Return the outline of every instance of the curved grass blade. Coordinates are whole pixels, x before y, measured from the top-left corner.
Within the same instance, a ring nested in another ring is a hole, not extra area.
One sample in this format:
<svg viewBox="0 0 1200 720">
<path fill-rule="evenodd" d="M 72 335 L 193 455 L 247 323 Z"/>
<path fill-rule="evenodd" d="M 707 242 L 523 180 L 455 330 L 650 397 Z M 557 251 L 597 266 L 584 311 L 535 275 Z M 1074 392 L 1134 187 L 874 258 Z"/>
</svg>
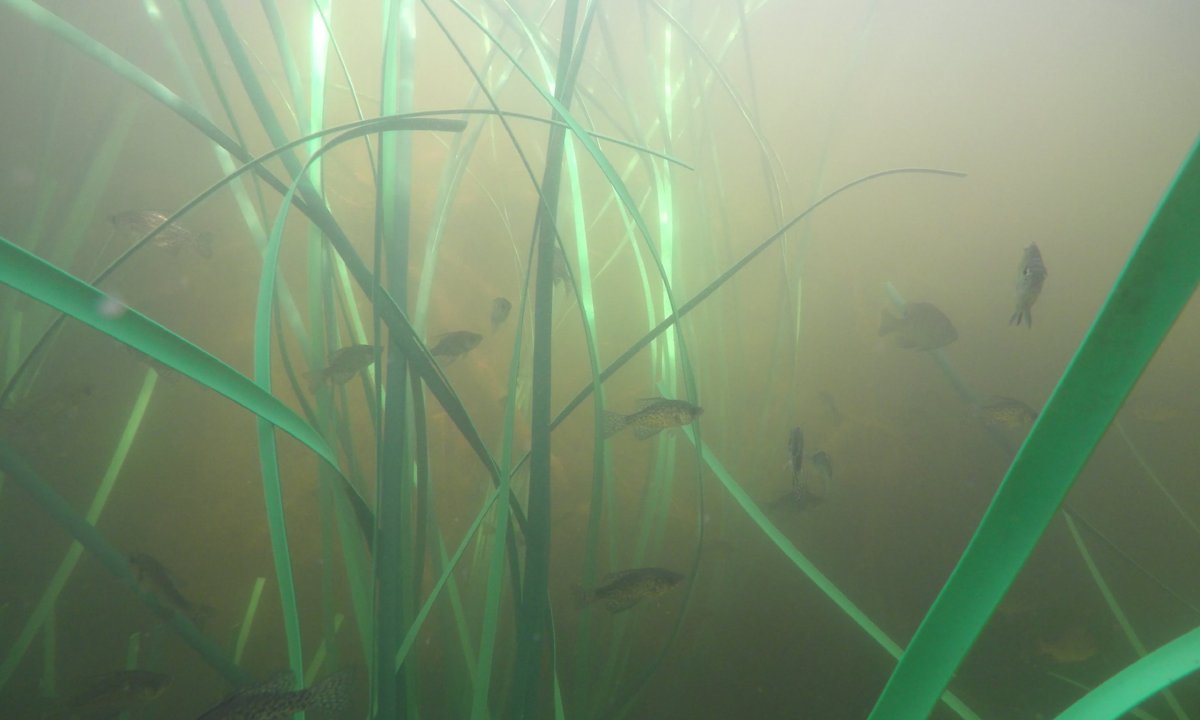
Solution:
<svg viewBox="0 0 1200 720">
<path fill-rule="evenodd" d="M 871 718 L 924 718 L 1028 556 L 1129 391 L 1200 282 L 1200 256 L 1195 239 L 1200 238 L 1200 145 L 1194 145 L 1095 321 L 1022 446 L 966 551 L 917 631 L 871 714 Z"/>
<path fill-rule="evenodd" d="M 102 292 L 0 237 L 0 281 L 140 351 L 223 395 L 288 433 L 334 467 L 338 467 L 336 458 L 322 437 L 281 402 L 259 387 L 252 381 L 207 352 L 132 309 L 121 307 L 119 314 L 108 311 L 112 301 Z"/>
<path fill-rule="evenodd" d="M 707 446 L 700 446 L 704 462 L 731 497 L 771 542 L 775 544 L 794 565 L 811 580 L 818 589 L 828 597 L 853 621 L 894 658 L 901 658 L 902 649 L 807 558 L 794 545 L 766 516 Z M 951 692 L 947 691 L 940 696 L 943 701 L 962 718 L 978 720 L 978 716 Z M 695 444 L 696 438 L 690 426 L 682 426 L 682 430 L 687 438 Z"/>
<path fill-rule="evenodd" d="M 1057 717 L 1057 720 L 1102 720 L 1119 718 L 1155 693 L 1200 669 L 1200 627 L 1170 642 L 1125 668 L 1078 701 Z"/>
</svg>

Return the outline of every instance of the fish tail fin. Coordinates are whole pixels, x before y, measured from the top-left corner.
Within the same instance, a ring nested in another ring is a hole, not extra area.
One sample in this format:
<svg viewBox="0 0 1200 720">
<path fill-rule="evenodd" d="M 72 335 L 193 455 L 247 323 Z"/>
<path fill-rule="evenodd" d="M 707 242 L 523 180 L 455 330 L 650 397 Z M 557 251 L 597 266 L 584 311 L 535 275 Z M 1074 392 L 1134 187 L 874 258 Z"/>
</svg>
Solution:
<svg viewBox="0 0 1200 720">
<path fill-rule="evenodd" d="M 900 321 L 897 317 L 890 313 L 884 308 L 881 312 L 881 321 L 878 335 L 882 337 L 894 331 L 897 327 Z"/>
<path fill-rule="evenodd" d="M 1024 323 L 1030 329 L 1032 325 L 1032 316 L 1031 309 L 1019 307 L 1013 314 L 1010 319 L 1010 325 L 1015 325 L 1020 326 Z"/>
<path fill-rule="evenodd" d="M 353 668 L 347 668 L 328 675 L 309 689 L 310 699 L 309 707 L 331 712 L 340 711 L 348 705 L 353 677 Z"/>
<path fill-rule="evenodd" d="M 611 437 L 624 428 L 629 423 L 628 416 L 617 412 L 605 411 L 604 416 L 604 435 L 606 438 Z"/>
<path fill-rule="evenodd" d="M 315 370 L 305 373 L 304 377 L 307 382 L 310 391 L 315 393 L 325 380 L 326 378 L 326 373 L 321 370 Z"/>
<path fill-rule="evenodd" d="M 577 609 L 582 609 L 588 606 L 592 600 L 592 594 L 581 584 L 575 584 L 572 589 L 572 599 Z"/>
</svg>

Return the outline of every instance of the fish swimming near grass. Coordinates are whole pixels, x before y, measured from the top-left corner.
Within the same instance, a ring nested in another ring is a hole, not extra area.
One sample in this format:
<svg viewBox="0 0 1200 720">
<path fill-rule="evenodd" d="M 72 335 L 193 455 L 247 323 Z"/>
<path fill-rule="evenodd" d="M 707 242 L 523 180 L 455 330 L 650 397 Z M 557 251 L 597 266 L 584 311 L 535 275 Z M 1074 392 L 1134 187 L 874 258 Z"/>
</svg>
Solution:
<svg viewBox="0 0 1200 720">
<path fill-rule="evenodd" d="M 664 429 L 689 424 L 702 414 L 703 408 L 685 401 L 658 397 L 641 399 L 637 403 L 638 408 L 634 413 L 626 414 L 605 411 L 604 437 L 610 437 L 625 428 L 633 426 L 636 438 L 645 439 L 654 436 Z"/>
<path fill-rule="evenodd" d="M 770 503 L 768 507 L 772 510 L 786 509 L 797 510 L 804 510 L 824 502 L 831 494 L 833 479 L 833 467 L 831 458 L 825 451 L 819 451 L 811 455 L 805 463 L 804 438 L 801 428 L 795 427 L 789 435 L 789 463 L 792 485 L 791 490 Z"/>
<path fill-rule="evenodd" d="M 349 701 L 352 672 L 349 668 L 327 676 L 308 689 L 294 690 L 294 675 L 290 672 L 281 672 L 262 684 L 238 690 L 199 716 L 198 720 L 276 720 L 290 717 L 296 713 L 311 710 L 323 712 L 328 717 L 333 718 L 346 707 Z"/>
<path fill-rule="evenodd" d="M 82 683 L 80 688 L 68 697 L 65 704 L 66 716 L 83 718 L 114 717 L 120 713 L 140 708 L 161 694 L 172 683 L 169 675 L 143 670 L 120 670 L 89 678 Z"/>
<path fill-rule="evenodd" d="M 999 396 L 990 396 L 979 401 L 973 408 L 973 413 L 986 425 L 997 430 L 1024 434 L 1030 430 L 1039 413 L 1025 403 L 1016 399 Z"/>
<path fill-rule="evenodd" d="M 923 302 L 912 302 L 905 305 L 899 318 L 884 309 L 882 315 L 879 336 L 892 336 L 899 348 L 927 351 L 942 348 L 957 339 L 958 334 L 950 319 L 939 309 L 931 303 Z"/>
<path fill-rule="evenodd" d="M 491 330 L 494 332 L 506 321 L 512 309 L 512 303 L 507 299 L 503 297 L 497 297 L 492 301 L 490 317 Z"/>
<path fill-rule="evenodd" d="M 176 221 L 171 223 L 162 229 L 151 242 L 156 247 L 167 249 L 173 254 L 178 254 L 181 249 L 189 249 L 206 259 L 212 256 L 212 237 L 210 233 L 195 233 Z M 134 210 L 111 215 L 109 219 L 117 230 L 141 237 L 147 235 L 167 221 L 169 215 L 160 211 L 152 210 Z"/>
<path fill-rule="evenodd" d="M 180 592 L 171 574 L 164 565 L 155 558 L 145 553 L 131 553 L 128 558 L 130 568 L 140 588 L 145 592 L 155 595 L 160 604 L 187 617 L 198 627 L 203 626 L 214 610 L 210 607 L 193 603 Z"/>
<path fill-rule="evenodd" d="M 1016 284 L 1016 302 L 1015 309 L 1010 319 L 1010 324 L 1019 326 L 1023 323 L 1030 329 L 1032 325 L 1032 307 L 1040 295 L 1047 273 L 1040 251 L 1035 242 L 1024 249 L 1018 268 Z"/>
<path fill-rule="evenodd" d="M 589 591 L 580 588 L 578 598 L 582 604 L 601 603 L 613 614 L 627 610 L 644 600 L 662 595 L 685 580 L 686 576 L 667 569 L 651 567 L 623 570 L 606 576 L 597 587 Z"/>
<path fill-rule="evenodd" d="M 330 355 L 329 363 L 325 368 L 309 373 L 307 377 L 310 386 L 310 390 L 314 390 L 322 384 L 328 382 L 339 385 L 347 382 L 375 361 L 376 346 L 368 344 L 357 344 L 339 348 Z"/>
<path fill-rule="evenodd" d="M 461 330 L 446 333 L 439 336 L 438 340 L 430 350 L 431 355 L 448 359 L 447 364 L 469 352 L 477 346 L 482 339 L 482 335 L 471 331 Z"/>
</svg>

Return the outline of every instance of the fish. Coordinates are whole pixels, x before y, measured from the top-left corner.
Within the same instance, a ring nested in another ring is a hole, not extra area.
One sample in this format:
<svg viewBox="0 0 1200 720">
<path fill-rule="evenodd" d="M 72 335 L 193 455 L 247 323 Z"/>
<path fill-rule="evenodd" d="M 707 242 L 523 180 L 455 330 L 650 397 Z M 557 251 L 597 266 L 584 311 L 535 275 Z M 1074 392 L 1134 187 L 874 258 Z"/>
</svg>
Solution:
<svg viewBox="0 0 1200 720">
<path fill-rule="evenodd" d="M 553 284 L 556 290 L 559 286 L 569 287 L 573 287 L 574 284 L 571 278 L 570 267 L 563 249 L 557 242 L 554 244 L 552 272 Z"/>
<path fill-rule="evenodd" d="M 601 583 L 590 591 L 581 589 L 579 599 L 584 605 L 597 602 L 602 603 L 612 614 L 630 609 L 643 600 L 660 596 L 686 579 L 686 576 L 667 569 L 652 567 L 625 570 L 611 574 L 602 579 Z"/>
<path fill-rule="evenodd" d="M 1073 621 L 1060 631 L 1049 635 L 1036 638 L 1034 653 L 1037 657 L 1057 664 L 1071 664 L 1084 662 L 1098 655 L 1101 650 L 1101 644 L 1094 630 L 1084 621 Z"/>
<path fill-rule="evenodd" d="M 294 675 L 288 671 L 278 673 L 263 683 L 236 691 L 200 715 L 197 720 L 273 720 L 289 717 L 296 713 L 308 710 L 320 710 L 331 716 L 343 710 L 348 703 L 352 678 L 352 669 L 343 669 L 327 676 L 308 689 L 294 690 Z"/>
<path fill-rule="evenodd" d="M 482 341 L 482 335 L 471 331 L 461 330 L 446 333 L 440 336 L 436 344 L 431 348 L 430 353 L 436 357 L 444 357 L 452 361 L 472 350 Z"/>
<path fill-rule="evenodd" d="M 798 489 L 800 484 L 801 474 L 803 468 L 804 450 L 804 434 L 802 429 L 798 426 L 792 429 L 789 435 L 788 444 L 788 449 L 789 457 L 788 466 L 791 471 L 792 481 L 794 489 Z"/>
<path fill-rule="evenodd" d="M 370 344 L 355 344 L 340 348 L 331 354 L 328 365 L 324 368 L 311 372 L 306 376 L 309 382 L 310 390 L 314 390 L 322 384 L 328 382 L 339 385 L 348 382 L 361 371 L 375 362 L 375 354 L 377 347 Z"/>
<path fill-rule="evenodd" d="M 604 430 L 605 437 L 610 437 L 628 426 L 633 426 L 635 436 L 639 439 L 645 439 L 655 435 L 664 429 L 688 424 L 696 420 L 703 412 L 702 408 L 685 401 L 658 397 L 641 399 L 637 403 L 638 408 L 632 415 L 606 411 L 604 418 L 605 425 Z"/>
<path fill-rule="evenodd" d="M 512 303 L 507 299 L 503 297 L 496 297 L 492 302 L 491 307 L 490 320 L 492 332 L 495 332 L 505 321 L 508 317 L 512 309 Z"/>
<path fill-rule="evenodd" d="M 905 304 L 901 317 L 897 317 L 886 310 L 882 310 L 882 317 L 879 332 L 880 336 L 892 335 L 900 348 L 918 350 L 934 350 L 945 346 L 957 339 L 957 332 L 949 318 L 933 304 L 925 302 L 914 302 Z"/>
<path fill-rule="evenodd" d="M 212 608 L 204 605 L 197 605 L 190 601 L 179 591 L 176 583 L 165 566 L 155 558 L 145 553 L 133 553 L 128 556 L 129 565 L 141 591 L 153 594 L 164 607 L 176 611 L 188 618 L 197 626 L 202 626 L 212 613 Z"/>
<path fill-rule="evenodd" d="M 808 462 L 803 464 L 800 471 L 793 470 L 791 490 L 770 503 L 767 507 L 772 510 L 788 509 L 798 511 L 802 511 L 822 503 L 830 496 L 833 482 L 833 465 L 830 457 L 825 451 L 819 451 L 808 457 Z"/>
<path fill-rule="evenodd" d="M 1020 400 L 999 396 L 991 396 L 979 401 L 974 407 L 974 411 L 977 416 L 984 424 L 997 430 L 1024 433 L 1030 430 L 1039 413 Z"/>
<path fill-rule="evenodd" d="M 56 385 L 49 390 L 28 395 L 11 408 L 0 408 L 0 433 L 6 433 L 10 431 L 28 436 L 53 428 L 64 420 L 73 419 L 79 415 L 81 406 L 95 393 L 96 387 L 89 383 L 66 382 Z"/>
<path fill-rule="evenodd" d="M 1016 284 L 1016 300 L 1015 309 L 1010 319 L 1010 324 L 1019 326 L 1023 323 L 1030 329 L 1032 325 L 1032 314 L 1031 309 L 1041 293 L 1045 278 L 1048 274 L 1039 249 L 1036 243 L 1031 243 L 1024 251 L 1018 269 Z"/>
<path fill-rule="evenodd" d="M 66 707 L 72 715 L 90 717 L 106 713 L 105 717 L 141 707 L 161 694 L 171 683 L 170 675 L 143 670 L 118 670 L 87 679 L 81 688 L 71 695 L 66 702 Z"/>
<path fill-rule="evenodd" d="M 181 248 L 189 248 L 205 259 L 212 257 L 212 237 L 210 233 L 194 233 L 177 221 L 171 223 L 161 230 L 151 242 L 156 247 L 167 249 L 177 255 Z M 162 212 L 154 210 L 131 210 L 109 216 L 110 222 L 119 230 L 140 236 L 145 236 L 166 222 L 169 216 Z"/>
</svg>

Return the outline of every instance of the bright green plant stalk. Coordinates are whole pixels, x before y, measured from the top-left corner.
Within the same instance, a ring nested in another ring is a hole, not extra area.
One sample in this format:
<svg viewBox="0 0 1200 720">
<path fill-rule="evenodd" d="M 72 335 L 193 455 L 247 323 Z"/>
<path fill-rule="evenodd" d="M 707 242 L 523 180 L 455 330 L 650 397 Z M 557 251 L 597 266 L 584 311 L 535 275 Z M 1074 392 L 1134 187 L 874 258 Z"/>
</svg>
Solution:
<svg viewBox="0 0 1200 720">
<path fill-rule="evenodd" d="M 410 598 L 419 592 L 419 587 L 403 588 L 402 581 L 411 577 L 411 553 L 406 536 L 412 508 L 411 492 L 412 479 L 410 427 L 409 368 L 406 354 L 388 352 L 385 378 L 388 403 L 384 406 L 382 431 L 379 435 L 376 507 L 377 527 L 374 547 L 376 588 L 374 681 L 372 689 L 376 718 L 402 718 L 411 713 L 412 687 L 406 683 L 407 672 L 401 672 L 393 666 Z M 411 141 L 406 137 L 389 134 L 379 138 L 379 162 L 380 180 L 376 201 L 375 266 L 377 275 L 386 272 L 386 287 L 402 312 L 407 309 L 410 216 Z M 383 5 L 384 28 L 381 76 L 381 114 L 390 114 L 410 111 L 413 100 L 413 63 L 416 35 L 413 0 L 387 0 Z M 373 305 L 378 308 L 377 290 L 372 288 Z"/>
<path fill-rule="evenodd" d="M 1104 720 L 1119 718 L 1155 693 L 1200 669 L 1200 627 L 1170 642 L 1125 668 L 1114 676 L 1086 695 L 1058 716 L 1057 720 Z"/>
<path fill-rule="evenodd" d="M 550 478 L 551 337 L 553 324 L 553 259 L 558 241 L 556 217 L 561 186 L 565 131 L 555 125 L 550 131 L 547 147 L 545 168 L 540 191 L 543 202 L 538 205 L 534 224 L 537 264 L 534 286 L 535 293 L 532 368 L 531 437 L 525 561 L 525 568 L 516 629 L 516 650 L 506 716 L 515 720 L 531 719 L 539 715 L 539 681 L 548 628 L 549 601 L 547 588 L 549 577 L 551 493 Z M 554 98 L 565 109 L 573 94 L 568 68 L 575 49 L 579 3 L 568 0 L 564 6 Z"/>
<path fill-rule="evenodd" d="M 872 713 L 872 718 L 924 718 L 1033 548 L 1124 399 L 1200 281 L 1200 256 L 1195 243 L 1200 234 L 1200 150 L 1194 146 L 1092 327 L 1029 434 L 964 555 L 922 623 Z"/>
<path fill-rule="evenodd" d="M 253 382 L 216 358 L 129 307 L 116 318 L 102 312 L 108 298 L 105 294 L 0 237 L 0 284 L 6 284 L 144 353 L 269 420 L 336 467 L 336 459 L 321 437 L 278 400 L 258 387 Z"/>
<path fill-rule="evenodd" d="M 702 459 L 730 496 L 772 543 L 778 547 L 797 569 L 806 575 L 820 591 L 832 600 L 843 613 L 854 622 L 888 653 L 897 659 L 901 657 L 902 648 L 893 640 L 843 593 L 806 557 L 795 546 L 767 517 L 753 500 L 727 470 L 709 448 L 702 447 Z M 978 716 L 951 692 L 947 691 L 941 697 L 942 701 L 962 718 L 978 720 Z M 683 432 L 690 441 L 695 441 L 694 431 L 688 426 L 683 426 Z"/>
<path fill-rule="evenodd" d="M 1089 573 L 1097 585 L 1098 589 L 1125 636 L 1139 657 L 1145 657 L 1147 649 L 1117 601 L 1115 595 L 1097 567 L 1071 515 L 1064 512 L 1064 519 Z M 1164 688 L 1164 696 L 1169 706 L 1178 718 L 1185 720 L 1188 716 L 1172 691 Z"/>
<path fill-rule="evenodd" d="M 255 581 L 236 639 L 232 659 L 234 663 L 240 665 L 243 654 L 252 628 L 266 580 L 262 577 L 258 577 Z"/>
</svg>

